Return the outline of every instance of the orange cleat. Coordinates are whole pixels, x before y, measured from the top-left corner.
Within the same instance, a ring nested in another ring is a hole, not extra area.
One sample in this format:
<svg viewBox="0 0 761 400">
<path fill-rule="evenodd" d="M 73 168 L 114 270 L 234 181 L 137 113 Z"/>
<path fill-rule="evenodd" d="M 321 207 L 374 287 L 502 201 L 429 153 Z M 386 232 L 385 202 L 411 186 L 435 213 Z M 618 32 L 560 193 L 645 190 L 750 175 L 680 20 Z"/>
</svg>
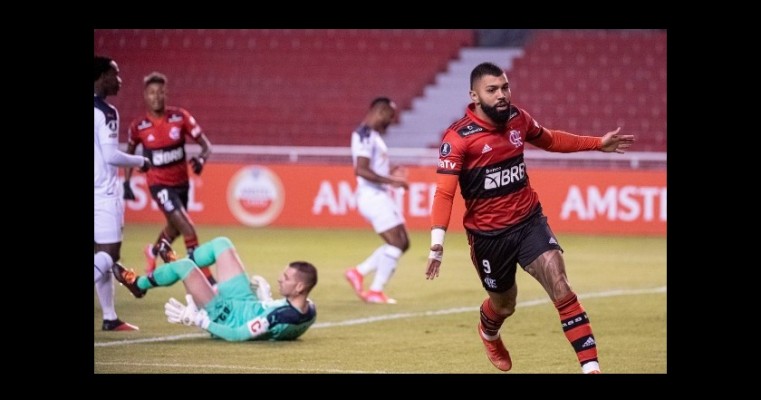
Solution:
<svg viewBox="0 0 761 400">
<path fill-rule="evenodd" d="M 156 266 L 156 256 L 153 252 L 154 245 L 150 244 L 147 244 L 144 253 L 147 263 L 145 269 L 146 274 L 150 274 L 155 270 Z"/>
<path fill-rule="evenodd" d="M 356 268 L 350 268 L 345 271 L 344 275 L 347 280 L 352 287 L 356 294 L 362 299 L 363 281 L 363 277 Z"/>
<path fill-rule="evenodd" d="M 137 276 L 134 271 L 125 269 L 119 262 L 115 262 L 112 267 L 112 271 L 117 281 L 121 283 L 124 286 L 132 293 L 134 297 L 139 298 L 143 297 L 147 292 L 141 289 L 137 285 Z"/>
<path fill-rule="evenodd" d="M 161 239 L 159 243 L 158 248 L 157 254 L 160 256 L 164 263 L 175 261 L 178 259 L 176 252 L 172 249 L 171 244 L 165 239 Z"/>
<path fill-rule="evenodd" d="M 396 300 L 388 297 L 381 291 L 372 291 L 368 290 L 361 293 L 361 296 L 364 301 L 368 303 L 391 304 L 396 304 L 397 302 Z"/>
<path fill-rule="evenodd" d="M 500 337 L 492 341 L 486 339 L 485 340 L 481 324 L 479 321 L 478 328 L 479 336 L 482 340 L 486 349 L 487 356 L 493 365 L 500 370 L 505 371 L 509 371 L 513 365 L 508 351 L 505 347 Z"/>
<path fill-rule="evenodd" d="M 135 331 L 139 330 L 139 327 L 120 320 L 119 318 L 114 320 L 103 320 L 102 330 L 107 331 Z"/>
</svg>

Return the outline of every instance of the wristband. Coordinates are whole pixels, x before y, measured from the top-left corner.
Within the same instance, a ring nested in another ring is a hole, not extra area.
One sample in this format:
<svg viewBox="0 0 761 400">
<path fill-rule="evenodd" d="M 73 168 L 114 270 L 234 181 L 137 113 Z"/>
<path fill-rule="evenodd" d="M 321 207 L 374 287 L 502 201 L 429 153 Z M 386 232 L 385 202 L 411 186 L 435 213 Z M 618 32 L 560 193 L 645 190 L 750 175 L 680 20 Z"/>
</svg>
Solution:
<svg viewBox="0 0 761 400">
<path fill-rule="evenodd" d="M 435 228 L 431 230 L 431 245 L 435 245 L 438 244 L 443 246 L 444 238 L 445 234 L 445 230 L 440 228 Z"/>
</svg>

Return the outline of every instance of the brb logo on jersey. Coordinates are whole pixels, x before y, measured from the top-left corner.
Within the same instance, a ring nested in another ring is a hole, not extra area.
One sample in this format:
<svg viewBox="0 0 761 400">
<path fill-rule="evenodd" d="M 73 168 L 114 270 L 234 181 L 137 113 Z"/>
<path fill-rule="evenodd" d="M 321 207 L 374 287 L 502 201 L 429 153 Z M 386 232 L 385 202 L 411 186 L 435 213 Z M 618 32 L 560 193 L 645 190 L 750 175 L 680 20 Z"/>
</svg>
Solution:
<svg viewBox="0 0 761 400">
<path fill-rule="evenodd" d="M 501 167 L 487 168 L 485 171 L 484 190 L 490 190 L 508 186 L 512 183 L 516 183 L 525 181 L 526 174 L 525 169 L 525 163 L 521 162 L 520 164 L 507 167 Z"/>
<path fill-rule="evenodd" d="M 520 133 L 518 130 L 511 130 L 509 133 L 509 139 L 512 144 L 517 148 L 517 147 L 521 147 L 523 144 Z"/>
<path fill-rule="evenodd" d="M 227 200 L 229 209 L 238 221 L 246 225 L 256 227 L 266 226 L 278 217 L 284 207 L 284 191 L 281 181 L 278 176 L 269 169 L 262 166 L 247 166 L 236 173 L 230 181 L 227 192 Z"/>
</svg>

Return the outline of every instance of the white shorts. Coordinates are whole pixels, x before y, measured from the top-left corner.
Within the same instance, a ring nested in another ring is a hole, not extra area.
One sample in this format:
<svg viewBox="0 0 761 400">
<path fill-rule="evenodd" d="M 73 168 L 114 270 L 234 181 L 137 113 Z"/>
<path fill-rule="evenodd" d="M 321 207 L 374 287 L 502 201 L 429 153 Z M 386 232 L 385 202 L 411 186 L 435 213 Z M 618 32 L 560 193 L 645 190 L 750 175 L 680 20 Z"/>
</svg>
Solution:
<svg viewBox="0 0 761 400">
<path fill-rule="evenodd" d="M 358 210 L 363 217 L 371 223 L 376 233 L 381 233 L 386 231 L 405 222 L 403 215 L 399 211 L 395 203 L 392 198 L 387 192 L 371 190 L 360 190 L 357 195 Z"/>
<path fill-rule="evenodd" d="M 94 204 L 94 242 L 100 244 L 105 244 L 118 243 L 122 241 L 122 233 L 124 222 L 124 206 L 121 197 L 114 197 L 112 198 L 96 198 Z"/>
</svg>

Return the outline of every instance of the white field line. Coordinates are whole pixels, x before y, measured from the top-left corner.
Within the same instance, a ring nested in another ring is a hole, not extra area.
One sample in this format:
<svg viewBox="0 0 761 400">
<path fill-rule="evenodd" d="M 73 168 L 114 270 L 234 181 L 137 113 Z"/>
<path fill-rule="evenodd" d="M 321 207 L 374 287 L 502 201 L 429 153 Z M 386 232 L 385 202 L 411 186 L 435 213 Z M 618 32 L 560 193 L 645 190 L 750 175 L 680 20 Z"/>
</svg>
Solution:
<svg viewBox="0 0 761 400">
<path fill-rule="evenodd" d="M 108 365 L 123 366 L 146 367 L 185 368 L 188 373 L 193 373 L 191 370 L 200 369 L 206 372 L 212 369 L 219 369 L 237 372 L 250 373 L 263 372 L 286 373 L 292 373 L 296 374 L 303 373 L 330 373 L 353 374 L 387 374 L 391 372 L 387 371 L 378 370 L 370 371 L 352 370 L 308 368 L 288 368 L 266 367 L 244 366 L 205 364 L 201 365 L 181 363 L 143 363 L 121 362 L 96 362 L 95 365 Z M 392 372 L 396 374 L 400 372 Z"/>
<path fill-rule="evenodd" d="M 479 307 L 460 307 L 433 311 L 390 314 L 364 318 L 335 322 L 331 322 L 315 323 L 310 329 L 328 328 L 371 323 L 375 322 L 407 318 L 453 314 L 458 313 L 479 311 Z M 151 338 L 119 340 L 120 341 L 95 342 L 93 347 L 104 347 L 179 340 L 191 338 L 196 338 L 209 337 L 209 333 L 197 333 L 167 336 Z M 610 297 L 628 295 L 650 294 L 655 293 L 666 293 L 667 289 L 665 286 L 655 288 L 632 290 L 613 290 L 579 295 L 579 299 Z M 549 303 L 549 298 L 530 300 L 518 303 L 515 307 L 529 307 Z M 152 364 L 139 364 L 142 365 L 154 365 Z M 107 365 L 108 364 L 96 363 L 97 364 Z M 352 371 L 341 371 L 349 373 Z"/>
</svg>

